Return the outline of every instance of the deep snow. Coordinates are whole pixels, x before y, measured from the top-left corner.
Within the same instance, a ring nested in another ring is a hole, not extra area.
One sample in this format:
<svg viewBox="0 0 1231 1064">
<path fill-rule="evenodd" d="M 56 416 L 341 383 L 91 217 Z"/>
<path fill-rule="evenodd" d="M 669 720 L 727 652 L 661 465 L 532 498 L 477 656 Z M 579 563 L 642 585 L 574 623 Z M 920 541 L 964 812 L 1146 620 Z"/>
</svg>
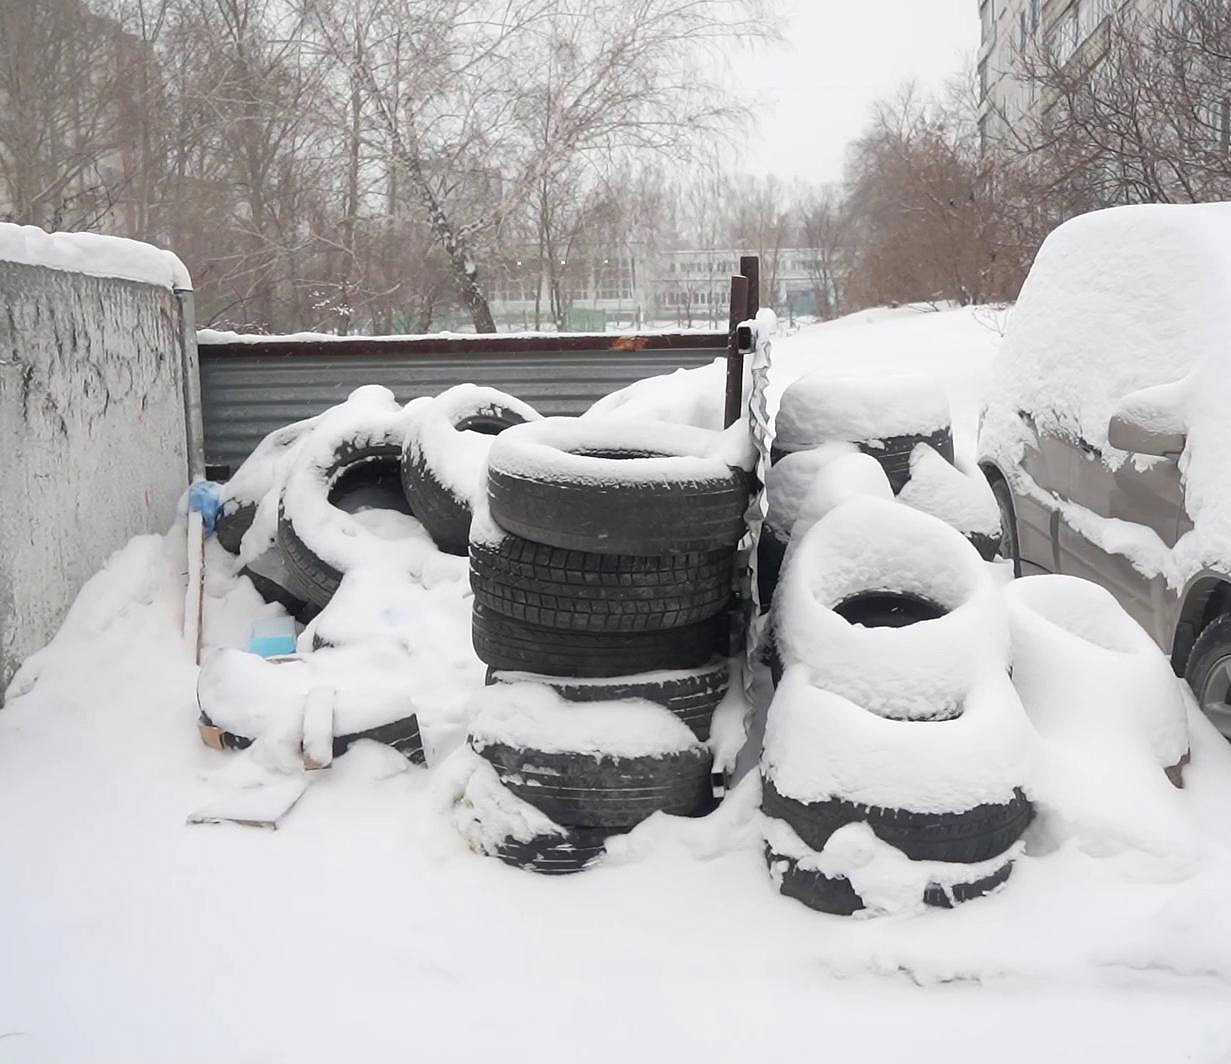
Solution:
<svg viewBox="0 0 1231 1064">
<path fill-rule="evenodd" d="M 401 1060 L 412 1054 L 448 1060 L 538 1061 L 566 1051 L 594 1061 L 791 1059 L 818 1052 L 871 1061 L 1221 1061 L 1231 1056 L 1231 925 L 1225 900 L 1231 885 L 1231 750 L 1189 706 L 1192 756 L 1183 793 L 1163 782 L 1149 797 L 1159 818 L 1147 849 L 1131 836 L 1108 848 L 1096 822 L 1033 836 L 1005 891 L 952 911 L 858 921 L 819 915 L 777 894 L 763 862 L 756 774 L 749 774 L 714 815 L 698 822 L 656 817 L 612 845 L 605 863 L 578 876 L 550 880 L 470 853 L 450 813 L 457 786 L 473 780 L 473 755 L 459 744 L 483 670 L 464 644 L 465 581 L 393 587 L 397 609 L 379 607 L 379 579 L 338 602 L 334 625 L 355 630 L 387 625 L 417 663 L 415 702 L 424 720 L 430 769 L 415 768 L 387 749 L 362 742 L 315 779 L 277 833 L 229 826 L 185 826 L 184 817 L 217 790 L 233 758 L 205 748 L 196 735 L 195 672 L 180 636 L 185 563 L 182 530 L 134 539 L 83 592 L 56 640 L 21 671 L 0 718 L 0 850 L 6 857 L 0 905 L 0 1061 Z M 967 311 L 928 314 L 907 310 L 869 314 L 775 339 L 778 382 L 821 364 L 929 372 L 950 383 L 959 447 L 968 455 L 976 400 L 996 338 Z M 243 645 L 251 619 L 277 612 L 229 574 L 235 562 L 210 544 L 206 636 L 211 646 Z M 1076 763 L 1100 755 L 1098 728 L 1073 737 Z M 1140 753 L 1129 743 L 1115 745 L 1110 766 Z"/>
</svg>

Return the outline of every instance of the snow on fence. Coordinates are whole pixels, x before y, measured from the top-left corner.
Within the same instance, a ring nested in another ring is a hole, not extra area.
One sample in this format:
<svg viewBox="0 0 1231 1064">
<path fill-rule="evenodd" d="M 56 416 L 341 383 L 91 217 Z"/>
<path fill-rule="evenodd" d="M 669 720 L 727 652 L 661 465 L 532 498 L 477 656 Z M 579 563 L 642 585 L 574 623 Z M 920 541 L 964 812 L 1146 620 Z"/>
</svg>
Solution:
<svg viewBox="0 0 1231 1064">
<path fill-rule="evenodd" d="M 391 389 L 401 403 L 420 395 L 434 395 L 462 381 L 495 387 L 523 399 L 545 415 L 578 415 L 600 398 L 645 377 L 708 364 L 728 350 L 728 332 L 456 335 L 360 338 L 304 334 L 274 337 L 203 331 L 199 334 L 206 457 L 218 478 L 233 472 L 264 436 L 280 426 L 308 417 L 344 400 L 351 391 L 363 384 L 381 384 Z"/>
<path fill-rule="evenodd" d="M 33 228 L 0 224 L 0 697 L 23 658 L 50 640 L 83 582 L 135 533 L 166 530 L 189 479 L 192 427 L 189 398 L 198 394 L 190 280 L 175 256 L 136 242 L 89 235 L 49 235 Z"/>
</svg>

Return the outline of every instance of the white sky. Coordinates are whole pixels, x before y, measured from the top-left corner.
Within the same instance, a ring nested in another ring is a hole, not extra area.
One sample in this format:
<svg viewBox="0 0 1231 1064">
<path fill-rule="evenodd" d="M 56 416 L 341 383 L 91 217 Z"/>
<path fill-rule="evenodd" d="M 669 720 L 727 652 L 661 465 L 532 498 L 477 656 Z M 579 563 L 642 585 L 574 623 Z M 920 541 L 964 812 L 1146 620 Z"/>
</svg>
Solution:
<svg viewBox="0 0 1231 1064">
<path fill-rule="evenodd" d="M 788 15 L 783 28 L 787 43 L 767 54 L 759 48 L 736 73 L 747 90 L 757 94 L 761 141 L 750 157 L 735 164 L 736 170 L 821 180 L 839 179 L 847 146 L 859 133 L 874 101 L 893 92 L 910 77 L 925 87 L 938 86 L 974 60 L 979 41 L 978 0 L 784 0 Z"/>
</svg>

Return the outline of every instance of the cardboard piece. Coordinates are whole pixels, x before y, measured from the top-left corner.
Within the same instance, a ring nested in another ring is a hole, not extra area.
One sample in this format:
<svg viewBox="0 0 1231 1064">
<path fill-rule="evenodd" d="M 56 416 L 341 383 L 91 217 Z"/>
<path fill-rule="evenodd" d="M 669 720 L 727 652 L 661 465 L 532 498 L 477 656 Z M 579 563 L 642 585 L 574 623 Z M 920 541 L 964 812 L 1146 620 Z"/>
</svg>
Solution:
<svg viewBox="0 0 1231 1064">
<path fill-rule="evenodd" d="M 271 775 L 268 781 L 255 786 L 239 788 L 220 795 L 188 816 L 187 824 L 235 823 L 240 825 L 276 829 L 279 821 L 294 805 L 310 785 L 308 778 L 302 774 L 290 775 Z"/>
</svg>

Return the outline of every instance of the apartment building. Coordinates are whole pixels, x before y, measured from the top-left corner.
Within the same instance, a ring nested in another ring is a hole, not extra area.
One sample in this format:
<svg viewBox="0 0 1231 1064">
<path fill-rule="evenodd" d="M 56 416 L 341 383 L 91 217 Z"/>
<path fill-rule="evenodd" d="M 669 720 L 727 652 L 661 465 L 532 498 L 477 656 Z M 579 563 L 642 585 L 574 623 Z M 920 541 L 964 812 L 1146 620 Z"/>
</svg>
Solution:
<svg viewBox="0 0 1231 1064">
<path fill-rule="evenodd" d="M 1167 0 L 979 0 L 981 39 L 978 60 L 980 95 L 980 130 L 985 144 L 1009 137 L 1014 127 L 1046 104 L 1039 97 L 1036 85 L 1023 76 L 1029 56 L 1046 53 L 1062 64 L 1098 49 L 1101 34 L 1104 40 L 1111 17 L 1130 3 L 1146 14 Z"/>
</svg>

